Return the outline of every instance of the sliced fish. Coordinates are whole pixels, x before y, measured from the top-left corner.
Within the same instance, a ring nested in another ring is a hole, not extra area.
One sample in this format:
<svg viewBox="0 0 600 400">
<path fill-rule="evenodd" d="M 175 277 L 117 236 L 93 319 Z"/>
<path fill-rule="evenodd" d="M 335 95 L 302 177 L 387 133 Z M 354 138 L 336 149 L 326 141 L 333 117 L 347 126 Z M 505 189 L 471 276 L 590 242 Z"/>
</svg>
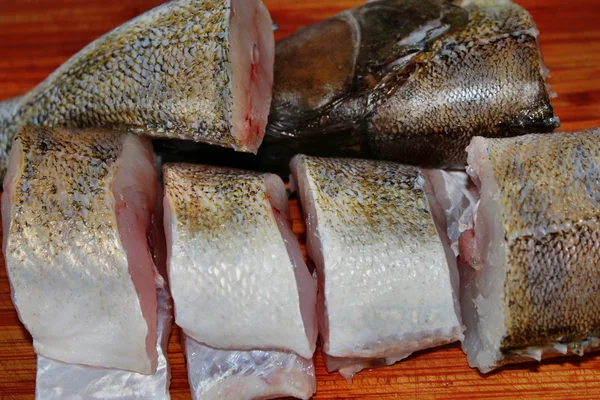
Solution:
<svg viewBox="0 0 600 400">
<path fill-rule="evenodd" d="M 320 158 L 298 155 L 291 162 L 294 185 L 299 194 L 307 225 L 307 253 L 316 264 L 319 286 L 318 310 L 320 335 L 328 370 L 338 370 L 348 379 L 363 368 L 394 363 L 416 351 L 456 341 L 464 337 L 457 300 L 458 280 L 455 255 L 448 244 L 440 239 L 417 168 L 383 161 Z"/>
<path fill-rule="evenodd" d="M 468 171 L 477 187 L 477 199 L 474 207 L 467 207 L 465 213 L 470 221 L 464 225 L 460 238 L 461 268 L 461 301 L 464 319 L 467 328 L 463 345 L 470 365 L 486 373 L 507 363 L 536 360 L 569 353 L 582 354 L 600 345 L 600 251 L 600 128 L 583 132 L 546 135 L 529 135 L 508 139 L 474 138 L 468 149 L 469 163 Z"/>
<path fill-rule="evenodd" d="M 152 376 L 118 369 L 109 369 L 64 363 L 39 356 L 37 360 L 36 399 L 41 400 L 77 400 L 81 399 L 116 400 L 169 400 L 170 369 L 167 357 L 167 350 L 173 316 L 172 300 L 165 285 L 158 289 L 158 316 L 156 349 L 158 356 L 157 370 Z"/>
<path fill-rule="evenodd" d="M 146 374 L 154 373 L 157 366 L 157 312 L 156 281 L 158 277 L 148 246 L 147 236 L 156 199 L 156 173 L 153 166 L 151 145 L 148 140 L 111 131 L 93 130 L 80 131 L 57 128 L 25 127 L 16 135 L 10 158 L 9 170 L 5 178 L 2 200 L 2 220 L 5 234 L 3 248 L 15 306 L 21 320 L 32 336 L 37 355 L 63 362 L 126 370 Z"/>
<path fill-rule="evenodd" d="M 253 350 L 249 351 L 219 350 L 201 344 L 185 336 L 185 350 L 186 354 L 189 379 L 193 400 L 237 400 L 270 399 L 285 397 L 292 397 L 309 400 L 316 391 L 316 381 L 313 363 L 311 359 L 305 359 L 293 353 L 274 351 Z"/>
<path fill-rule="evenodd" d="M 171 333 L 173 318 L 173 302 L 166 283 L 162 277 L 166 277 L 166 247 L 163 223 L 162 201 L 156 201 L 155 207 L 151 221 L 151 230 L 148 236 L 148 241 L 155 264 L 161 276 L 157 281 L 158 319 L 157 317 L 157 340 L 156 347 L 158 360 L 156 372 L 152 375 L 147 375 L 124 370 L 93 367 L 76 364 L 69 364 L 49 359 L 42 356 L 37 356 L 36 395 L 37 400 L 78 400 L 82 399 L 117 400 L 170 400 L 169 390 L 171 375 L 170 366 L 167 358 L 169 338 Z M 160 173 L 160 161 L 155 156 L 155 165 Z M 157 200 L 162 200 L 162 191 L 157 191 Z"/>
<path fill-rule="evenodd" d="M 314 352 L 317 332 L 316 315 L 316 283 L 306 267 L 297 241 L 290 228 L 287 195 L 282 180 L 273 175 L 187 164 L 166 164 L 163 169 L 165 184 L 164 206 L 168 248 L 169 279 L 176 309 L 175 320 L 187 335 L 199 342 L 218 349 L 231 350 L 274 350 L 294 352 L 305 358 L 311 358 Z"/>
<path fill-rule="evenodd" d="M 266 139 L 260 153 L 263 165 L 283 170 L 293 155 L 301 153 L 317 156 L 338 156 L 383 159 L 426 167 L 462 169 L 466 164 L 465 148 L 473 136 L 505 137 L 538 132 L 552 132 L 559 124 L 550 102 L 549 89 L 545 82 L 548 71 L 543 64 L 537 41 L 538 31 L 530 14 L 522 7 L 509 1 L 485 1 L 397 0 L 380 0 L 346 11 L 322 22 L 301 29 L 276 43 L 274 94 Z"/>
<path fill-rule="evenodd" d="M 15 103 L 0 105 L 0 135 L 0 175 L 4 175 L 7 164 L 7 155 L 14 135 L 24 125 L 84 127 L 109 127 L 139 134 L 204 142 L 233 148 L 239 151 L 256 152 L 262 140 L 270 107 L 274 57 L 274 40 L 270 15 L 260 0 L 174 0 L 166 3 L 126 23 L 91 43 L 60 67 L 43 82 Z"/>
</svg>

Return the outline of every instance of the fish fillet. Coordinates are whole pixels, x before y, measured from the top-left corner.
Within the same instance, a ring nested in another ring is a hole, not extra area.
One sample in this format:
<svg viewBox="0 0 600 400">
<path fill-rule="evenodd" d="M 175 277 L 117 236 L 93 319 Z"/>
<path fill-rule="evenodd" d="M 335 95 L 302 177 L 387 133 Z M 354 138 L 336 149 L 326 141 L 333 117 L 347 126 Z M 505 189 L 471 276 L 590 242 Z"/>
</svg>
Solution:
<svg viewBox="0 0 600 400">
<path fill-rule="evenodd" d="M 317 330 L 315 313 L 316 285 L 305 264 L 297 241 L 290 228 L 287 197 L 283 183 L 279 177 L 235 170 L 185 164 L 166 164 L 163 169 L 165 184 L 164 203 L 168 250 L 169 277 L 176 310 L 175 321 L 192 339 L 218 349 L 290 351 L 310 359 L 314 353 Z"/>
<path fill-rule="evenodd" d="M 600 129 L 581 132 L 546 135 L 529 135 L 508 139 L 494 139 L 474 138 L 468 149 L 468 171 L 478 188 L 478 202 L 469 215 L 471 220 L 460 237 L 461 267 L 461 302 L 467 330 L 463 344 L 470 365 L 486 373 L 507 363 L 541 359 L 570 352 L 581 354 L 600 345 L 600 240 Z"/>
<path fill-rule="evenodd" d="M 292 397 L 309 400 L 316 391 L 316 381 L 313 363 L 311 359 L 305 359 L 293 353 L 273 351 L 254 350 L 250 351 L 220 350 L 203 345 L 184 335 L 184 345 L 186 354 L 189 379 L 193 400 L 235 400 L 272 399 L 284 397 Z"/>
<path fill-rule="evenodd" d="M 294 184 L 298 191 L 306 219 L 307 233 L 307 252 L 316 264 L 319 284 L 319 327 L 328 370 L 339 370 L 347 379 L 363 368 L 396 362 L 416 351 L 456 341 L 463 338 L 458 306 L 454 294 L 458 289 L 455 255 L 438 236 L 417 168 L 387 162 L 344 159 L 317 158 L 299 155 L 292 160 L 291 168 Z"/>
<path fill-rule="evenodd" d="M 256 152 L 262 140 L 270 107 L 274 57 L 274 40 L 270 15 L 260 0 L 177 0 L 168 2 L 122 25 L 86 46 L 30 92 L 18 99 L 18 111 L 13 103 L 0 113 L 0 176 L 4 175 L 7 164 L 7 156 L 13 136 L 24 125 L 84 127 L 108 127 L 140 134 L 205 142 L 233 148 L 240 151 Z"/>
<path fill-rule="evenodd" d="M 166 274 L 166 245 L 163 226 L 162 191 L 157 190 L 157 199 L 151 219 L 151 228 L 148 239 L 154 262 L 161 276 L 157 281 L 157 298 L 158 302 L 157 337 L 156 348 L 158 356 L 157 371 L 152 375 L 146 375 L 124 370 L 93 367 L 75 364 L 68 364 L 46 358 L 42 356 L 37 356 L 36 400 L 63 400 L 96 399 L 103 400 L 107 399 L 116 400 L 170 400 L 169 390 L 171 375 L 170 366 L 167 359 L 167 352 L 173 317 L 173 309 L 172 300 L 166 283 L 163 278 Z M 155 166 L 160 173 L 160 159 L 155 157 Z"/>
<path fill-rule="evenodd" d="M 157 365 L 157 303 L 155 286 L 156 270 L 148 248 L 147 237 L 156 198 L 156 174 L 152 162 L 152 149 L 149 141 L 134 136 L 99 130 L 78 131 L 56 128 L 24 127 L 16 137 L 10 157 L 10 167 L 4 182 L 5 193 L 2 197 L 2 218 L 5 234 L 3 247 L 14 303 L 21 320 L 32 336 L 37 355 L 63 362 L 127 370 L 147 374 L 153 374 Z"/>
<path fill-rule="evenodd" d="M 158 360 L 156 372 L 152 375 L 148 375 L 117 369 L 108 369 L 72 364 L 68 364 L 38 356 L 36 384 L 36 400 L 78 400 L 82 399 L 115 400 L 169 400 L 170 369 L 167 357 L 167 348 L 171 330 L 173 310 L 172 301 L 167 289 L 164 285 L 158 289 L 158 317 L 156 350 L 158 354 Z"/>
</svg>

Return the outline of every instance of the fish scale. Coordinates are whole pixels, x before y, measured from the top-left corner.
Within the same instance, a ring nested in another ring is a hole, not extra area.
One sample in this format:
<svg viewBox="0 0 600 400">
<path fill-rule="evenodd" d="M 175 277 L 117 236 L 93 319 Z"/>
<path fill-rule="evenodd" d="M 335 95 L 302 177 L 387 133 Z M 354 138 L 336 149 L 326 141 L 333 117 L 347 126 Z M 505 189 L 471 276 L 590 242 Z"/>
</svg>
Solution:
<svg viewBox="0 0 600 400">
<path fill-rule="evenodd" d="M 156 192 L 156 175 L 152 167 L 150 143 L 134 136 L 103 130 L 76 131 L 59 128 L 25 127 L 16 135 L 2 200 L 2 218 L 5 233 L 4 253 L 15 306 L 21 320 L 32 336 L 37 355 L 65 362 L 151 373 L 156 365 L 156 303 L 154 265 L 148 254 L 146 235 Z"/>
<path fill-rule="evenodd" d="M 454 300 L 455 280 L 457 273 L 453 255 L 447 259 L 446 251 L 438 235 L 417 168 L 388 162 L 350 159 L 330 159 L 298 155 L 292 161 L 293 181 L 301 200 L 307 227 L 307 252 L 316 264 L 322 296 L 318 303 L 323 348 L 329 370 L 338 370 L 347 378 L 364 368 L 393 363 L 419 350 L 459 340 L 462 336 L 462 328 Z"/>
<path fill-rule="evenodd" d="M 541 61 L 537 41 L 537 30 L 531 16 L 523 8 L 510 2 L 501 2 L 493 5 L 468 5 L 464 8 L 469 11 L 469 23 L 464 27 L 433 42 L 431 49 L 423 53 L 416 62 L 416 72 L 381 106 L 376 108 L 370 121 L 372 132 L 370 142 L 383 158 L 401 160 L 416 165 L 430 165 L 456 168 L 464 164 L 466 157 L 464 150 L 473 136 L 479 134 L 491 137 L 515 136 L 519 134 L 552 131 L 558 124 L 558 119 L 554 117 L 545 80 L 546 71 Z M 435 151 L 443 147 L 446 151 Z"/>
<path fill-rule="evenodd" d="M 506 1 L 379 0 L 341 13 L 321 22 L 301 29 L 276 43 L 274 94 L 265 141 L 259 152 L 261 168 L 284 172 L 295 153 L 319 156 L 381 159 L 430 168 L 462 169 L 466 164 L 466 147 L 473 136 L 510 137 L 528 133 L 549 133 L 560 125 L 550 102 L 550 90 L 546 84 L 547 70 L 543 64 L 538 44 L 538 30 L 530 14 L 518 4 Z"/>
<path fill-rule="evenodd" d="M 274 176 L 238 170 L 188 164 L 166 164 L 163 168 L 165 183 L 165 196 L 164 200 L 170 251 L 169 275 L 176 311 L 176 322 L 192 339 L 212 347 L 222 349 L 249 350 L 261 349 L 291 351 L 309 359 L 314 351 L 316 336 L 315 308 L 316 286 L 307 269 L 287 221 L 287 199 L 282 181 Z"/>
<path fill-rule="evenodd" d="M 271 95 L 273 38 L 269 13 L 259 0 L 177 0 L 168 2 L 120 26 L 91 43 L 52 73 L 47 79 L 25 95 L 8 103 L 0 103 L 0 175 L 4 174 L 7 164 L 7 156 L 13 136 L 23 125 L 64 126 L 75 128 L 107 127 L 141 135 L 199 141 L 232 148 L 241 151 L 256 152 L 266 125 L 266 113 Z M 244 49 L 253 39 L 262 54 L 262 61 L 256 61 L 260 69 L 258 77 L 250 75 L 252 48 Z M 238 7 L 239 22 L 231 11 L 233 6 Z M 248 28 L 239 25 L 249 21 L 256 26 Z M 250 126 L 246 126 L 243 117 L 250 114 Z M 252 92 L 260 89 L 270 92 L 260 95 Z"/>
<path fill-rule="evenodd" d="M 189 5 L 194 4 L 199 8 L 193 9 L 186 6 L 186 2 L 178 1 L 145 14 L 111 32 L 85 48 L 51 75 L 47 80 L 22 99 L 20 109 L 15 117 L 2 131 L 10 137 L 19 126 L 30 123 L 52 126 L 68 124 L 72 126 L 90 126 L 119 123 L 130 126 L 134 131 L 157 135 L 163 134 L 185 138 L 196 134 L 187 127 L 186 115 L 177 110 L 177 104 L 187 101 L 199 118 L 211 121 L 212 129 L 209 133 L 213 141 L 228 140 L 228 125 L 219 122 L 230 119 L 228 77 L 224 80 L 191 60 L 173 58 L 173 49 L 180 51 L 190 46 L 188 42 L 177 42 L 182 33 L 176 28 L 185 22 L 191 35 L 202 36 L 212 42 L 204 48 L 204 58 L 215 71 L 225 69 L 227 53 L 219 50 L 228 45 L 227 38 L 210 38 L 220 32 L 227 31 L 227 8 L 224 1 L 207 2 L 203 1 L 188 1 Z M 180 87 L 180 81 L 191 79 L 190 85 L 198 85 L 198 91 L 214 102 L 215 110 L 206 108 L 199 102 L 194 102 Z M 155 68 L 161 69 L 162 64 L 158 63 L 155 52 L 159 53 L 160 59 L 175 61 L 182 71 L 190 70 L 191 74 L 153 74 Z M 135 102 L 140 109 L 134 116 L 127 115 L 129 102 Z M 165 117 L 178 123 L 178 129 L 167 129 Z M 127 78 L 122 70 L 123 61 L 130 67 L 135 66 Z M 162 41 L 170 42 L 170 47 L 162 45 Z M 210 2 L 210 7 L 200 7 Z M 93 108 L 93 113 L 88 113 L 88 108 Z"/>
<path fill-rule="evenodd" d="M 458 226 L 459 234 L 452 229 L 452 241 L 458 241 L 462 312 L 467 328 L 463 345 L 470 365 L 485 373 L 510 363 L 530 361 L 572 353 L 581 355 L 599 346 L 600 326 L 600 268 L 600 146 L 600 128 L 581 132 L 527 135 L 511 138 L 493 138 L 475 137 L 467 149 L 469 165 L 467 171 L 473 180 L 451 179 L 449 174 L 431 172 L 428 177 L 434 181 L 435 195 L 443 203 L 448 226 Z"/>
<path fill-rule="evenodd" d="M 600 268 L 600 241 L 600 186 L 598 178 L 600 174 L 600 155 L 597 144 L 600 134 L 597 129 L 576 134 L 560 134 L 547 137 L 527 136 L 507 141 L 491 140 L 487 143 L 487 149 L 497 180 L 502 208 L 502 225 L 507 239 L 508 263 L 504 302 L 508 331 L 502 345 L 504 351 L 545 344 L 560 337 L 563 342 L 573 342 L 600 336 L 600 315 L 594 311 L 600 307 Z M 591 290 L 589 297 L 580 295 Z M 525 195 L 519 195 L 527 188 Z"/>
</svg>

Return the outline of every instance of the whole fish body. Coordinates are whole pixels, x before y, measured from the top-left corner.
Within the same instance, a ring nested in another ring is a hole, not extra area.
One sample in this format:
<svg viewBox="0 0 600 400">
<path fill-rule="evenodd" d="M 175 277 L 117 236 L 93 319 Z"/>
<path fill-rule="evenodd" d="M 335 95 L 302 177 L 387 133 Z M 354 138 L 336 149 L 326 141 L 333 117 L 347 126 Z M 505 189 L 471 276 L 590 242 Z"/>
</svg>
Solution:
<svg viewBox="0 0 600 400">
<path fill-rule="evenodd" d="M 264 158 L 262 165 L 285 171 L 285 163 L 298 153 L 320 156 L 347 156 L 390 160 L 414 165 L 441 168 L 463 168 L 466 164 L 466 147 L 473 136 L 502 137 L 553 131 L 560 124 L 554 114 L 545 80 L 547 73 L 542 62 L 537 40 L 538 31 L 529 13 L 518 5 L 506 0 L 490 1 L 380 0 L 352 9 L 317 24 L 303 28 L 276 43 L 274 93 L 267 134 L 259 155 Z"/>
<path fill-rule="evenodd" d="M 328 370 L 338 370 L 348 379 L 363 368 L 395 363 L 416 351 L 456 341 L 463 338 L 458 301 L 458 275 L 454 253 L 439 236 L 417 168 L 383 161 L 323 158 L 298 155 L 292 161 L 293 182 L 302 204 L 307 226 L 307 254 L 315 261 L 320 291 L 318 301 L 320 333 Z"/>
<path fill-rule="evenodd" d="M 535 360 L 570 353 L 581 354 L 600 346 L 600 201 L 600 128 L 587 131 L 544 135 L 527 135 L 514 138 L 494 139 L 475 137 L 468 148 L 468 171 L 477 187 L 477 198 L 463 203 L 472 205 L 464 207 L 460 241 L 461 304 L 467 329 L 463 346 L 471 366 L 485 373 L 508 363 Z M 437 186 L 440 197 L 450 197 L 451 182 Z"/>
<path fill-rule="evenodd" d="M 60 128 L 25 127 L 16 135 L 10 158 L 9 170 L 5 178 L 2 200 L 2 217 L 4 237 L 3 252 L 11 285 L 13 302 L 21 320 L 31 335 L 36 353 L 40 356 L 62 362 L 125 370 L 146 374 L 153 374 L 157 366 L 157 309 L 156 286 L 157 272 L 148 248 L 147 235 L 150 230 L 152 213 L 157 196 L 157 179 L 149 140 L 112 131 L 94 130 L 76 131 Z"/>
<path fill-rule="evenodd" d="M 60 67 L 43 82 L 24 96 L 0 104 L 0 176 L 4 175 L 12 139 L 23 125 L 86 127 L 105 127 L 155 137 L 178 138 L 215 144 L 249 152 L 256 152 L 262 140 L 269 110 L 273 75 L 274 40 L 270 15 L 260 0 L 174 0 L 166 3 L 122 25 L 91 43 Z"/>
</svg>

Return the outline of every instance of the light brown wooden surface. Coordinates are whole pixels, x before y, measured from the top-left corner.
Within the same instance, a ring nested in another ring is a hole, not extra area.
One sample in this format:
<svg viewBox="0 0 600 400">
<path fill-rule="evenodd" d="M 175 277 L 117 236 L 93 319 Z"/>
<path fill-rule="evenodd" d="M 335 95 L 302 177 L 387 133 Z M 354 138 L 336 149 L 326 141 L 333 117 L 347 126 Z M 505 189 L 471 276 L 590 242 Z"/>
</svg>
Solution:
<svg viewBox="0 0 600 400">
<path fill-rule="evenodd" d="M 571 357 L 538 363 L 509 367 L 485 377 L 468 367 L 466 360 L 458 345 L 450 346 L 420 353 L 394 366 L 360 373 L 350 386 L 337 374 L 326 374 L 320 353 L 315 356 L 318 378 L 318 393 L 315 399 L 390 399 L 395 398 L 418 399 L 488 399 L 495 398 L 600 399 L 600 356 Z M 159 4 L 162 0 L 0 0 L 0 100 L 23 94 L 38 83 L 69 57 L 95 38 L 140 13 Z M 558 96 L 553 103 L 566 132 L 600 125 L 600 8 L 597 0 L 519 0 L 533 15 L 541 31 L 541 44 L 546 63 L 551 70 L 551 83 Z M 11 301 L 9 284 L 2 259 L 0 266 L 0 399 L 33 399 L 35 387 L 35 359 L 29 336 L 19 322 Z M 265 0 L 273 18 L 281 27 L 276 36 L 281 37 L 293 31 L 299 26 L 315 22 L 344 9 L 360 4 L 361 0 Z M 171 392 L 174 399 L 190 399 L 184 361 L 179 342 L 179 333 L 176 329 L 170 342 L 169 355 L 173 375 Z M 297 202 L 291 201 L 295 232 L 303 243 L 306 236 Z"/>
</svg>

